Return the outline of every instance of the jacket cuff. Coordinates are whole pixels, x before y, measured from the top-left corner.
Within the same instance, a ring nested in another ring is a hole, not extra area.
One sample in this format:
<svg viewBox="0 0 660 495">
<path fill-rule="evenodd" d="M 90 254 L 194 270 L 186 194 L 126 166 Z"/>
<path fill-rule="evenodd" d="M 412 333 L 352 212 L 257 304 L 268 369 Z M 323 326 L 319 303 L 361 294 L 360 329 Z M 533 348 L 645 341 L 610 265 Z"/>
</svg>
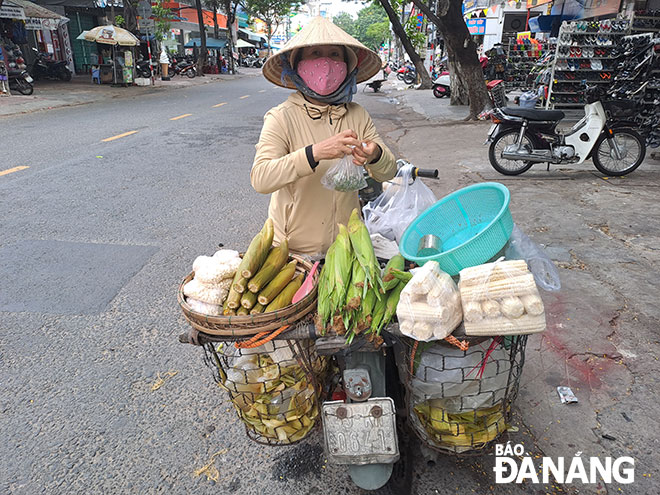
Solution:
<svg viewBox="0 0 660 495">
<path fill-rule="evenodd" d="M 379 151 L 378 157 L 370 162 L 368 163 L 370 164 L 374 164 L 378 162 L 382 157 L 383 155 L 383 151 L 382 147 L 378 144 L 376 143 L 378 147 Z"/>
<path fill-rule="evenodd" d="M 292 155 L 295 170 L 297 174 L 300 178 L 310 175 L 314 173 L 314 169 L 311 167 L 306 154 L 306 148 L 301 148 L 293 153 L 293 157 Z"/>
<path fill-rule="evenodd" d="M 314 160 L 313 151 L 313 145 L 309 145 L 305 147 L 305 151 L 308 163 L 312 170 L 314 170 L 319 164 L 319 162 Z"/>
</svg>

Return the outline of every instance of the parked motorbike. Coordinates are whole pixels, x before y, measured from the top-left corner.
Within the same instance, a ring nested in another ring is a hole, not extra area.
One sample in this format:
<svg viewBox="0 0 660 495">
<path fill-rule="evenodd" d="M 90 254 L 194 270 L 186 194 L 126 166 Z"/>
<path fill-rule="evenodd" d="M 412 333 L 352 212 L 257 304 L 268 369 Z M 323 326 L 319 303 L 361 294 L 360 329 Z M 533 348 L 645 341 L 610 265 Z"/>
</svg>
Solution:
<svg viewBox="0 0 660 495">
<path fill-rule="evenodd" d="M 401 80 L 407 84 L 412 84 L 416 81 L 417 77 L 416 71 L 414 67 L 410 64 L 406 64 L 397 70 L 397 78 Z"/>
<path fill-rule="evenodd" d="M 449 72 L 445 71 L 437 76 L 437 78 L 433 82 L 433 95 L 437 98 L 449 97 L 451 93 L 450 88 L 450 79 Z"/>
<path fill-rule="evenodd" d="M 54 79 L 67 82 L 71 80 L 72 74 L 67 66 L 65 61 L 56 61 L 51 58 L 49 54 L 40 52 L 36 48 L 31 48 L 37 54 L 30 70 L 30 74 L 35 80 L 44 79 Z"/>
<path fill-rule="evenodd" d="M 8 78 L 9 86 L 11 90 L 15 90 L 19 92 L 24 95 L 31 95 L 34 90 L 32 82 L 33 82 L 33 79 L 26 70 L 17 70 L 9 69 L 8 74 Z"/>
<path fill-rule="evenodd" d="M 536 163 L 547 162 L 549 170 L 550 164 L 581 163 L 591 157 L 597 169 L 602 173 L 609 176 L 621 176 L 632 172 L 643 162 L 646 152 L 645 140 L 639 133 L 608 118 L 606 111 L 607 102 L 602 102 L 599 97 L 597 88 L 587 87 L 585 94 L 587 103 L 584 108 L 585 116 L 566 133 L 562 134 L 556 130 L 557 125 L 565 116 L 563 111 L 510 108 L 496 108 L 491 115 L 492 125 L 485 144 L 490 143 L 489 158 L 491 165 L 499 172 L 505 175 L 518 175 L 528 170 Z"/>
<path fill-rule="evenodd" d="M 151 65 L 149 60 L 138 60 L 136 63 L 136 76 L 142 78 L 151 78 L 152 74 Z"/>
<path fill-rule="evenodd" d="M 191 59 L 187 58 L 181 59 L 174 56 L 170 64 L 169 72 L 171 76 L 180 75 L 185 75 L 190 78 L 194 78 L 197 74 L 197 70 L 196 65 Z"/>
<path fill-rule="evenodd" d="M 261 68 L 263 65 L 263 59 L 260 59 L 262 58 L 250 55 L 248 56 L 243 58 L 242 63 L 241 65 L 245 67 L 256 68 Z"/>
</svg>

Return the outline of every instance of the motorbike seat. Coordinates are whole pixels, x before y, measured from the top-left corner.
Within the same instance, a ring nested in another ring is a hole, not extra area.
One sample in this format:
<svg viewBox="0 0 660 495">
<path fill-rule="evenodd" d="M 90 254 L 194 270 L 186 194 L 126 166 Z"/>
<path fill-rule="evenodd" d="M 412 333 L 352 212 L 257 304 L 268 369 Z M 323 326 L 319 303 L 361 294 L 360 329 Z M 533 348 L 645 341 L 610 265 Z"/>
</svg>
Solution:
<svg viewBox="0 0 660 495">
<path fill-rule="evenodd" d="M 534 121 L 560 121 L 565 117 L 565 113 L 558 110 L 542 110 L 532 109 L 512 108 L 506 107 L 501 109 L 502 112 L 507 115 L 518 117 Z"/>
</svg>

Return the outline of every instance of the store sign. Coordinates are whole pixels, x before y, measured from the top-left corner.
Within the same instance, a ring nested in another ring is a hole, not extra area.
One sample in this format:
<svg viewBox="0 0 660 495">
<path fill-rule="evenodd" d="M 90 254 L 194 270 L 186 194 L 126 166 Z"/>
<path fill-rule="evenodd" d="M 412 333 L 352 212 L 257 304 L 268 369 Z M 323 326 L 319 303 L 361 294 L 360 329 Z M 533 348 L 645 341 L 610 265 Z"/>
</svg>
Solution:
<svg viewBox="0 0 660 495">
<path fill-rule="evenodd" d="M 25 19 L 25 26 L 27 30 L 39 31 L 42 30 L 57 30 L 60 24 L 59 19 L 41 18 L 34 18 L 30 17 Z"/>
<path fill-rule="evenodd" d="M 469 33 L 472 35 L 485 35 L 486 29 L 486 23 L 487 19 L 483 18 L 479 18 L 475 19 L 470 19 L 466 20 L 466 24 L 468 28 Z"/>
<path fill-rule="evenodd" d="M 524 31 L 526 32 L 521 32 L 516 35 L 517 40 L 531 39 L 531 31 Z"/>
<path fill-rule="evenodd" d="M 24 20 L 26 17 L 23 9 L 19 7 L 7 5 L 3 4 L 0 8 L 0 18 L 16 19 L 20 19 Z"/>
</svg>

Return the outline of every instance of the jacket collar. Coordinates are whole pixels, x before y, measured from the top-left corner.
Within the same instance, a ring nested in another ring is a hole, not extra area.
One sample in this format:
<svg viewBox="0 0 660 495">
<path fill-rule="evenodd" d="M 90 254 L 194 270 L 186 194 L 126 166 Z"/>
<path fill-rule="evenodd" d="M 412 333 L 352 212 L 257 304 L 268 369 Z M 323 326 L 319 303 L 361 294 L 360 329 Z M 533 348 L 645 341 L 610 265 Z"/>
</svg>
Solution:
<svg viewBox="0 0 660 495">
<path fill-rule="evenodd" d="M 347 108 L 346 104 L 336 105 L 320 105 L 312 103 L 306 99 L 298 90 L 289 96 L 288 101 L 289 101 L 302 109 L 301 110 L 312 120 L 317 120 L 324 117 L 330 121 L 330 122 L 341 119 L 347 112 Z"/>
</svg>

